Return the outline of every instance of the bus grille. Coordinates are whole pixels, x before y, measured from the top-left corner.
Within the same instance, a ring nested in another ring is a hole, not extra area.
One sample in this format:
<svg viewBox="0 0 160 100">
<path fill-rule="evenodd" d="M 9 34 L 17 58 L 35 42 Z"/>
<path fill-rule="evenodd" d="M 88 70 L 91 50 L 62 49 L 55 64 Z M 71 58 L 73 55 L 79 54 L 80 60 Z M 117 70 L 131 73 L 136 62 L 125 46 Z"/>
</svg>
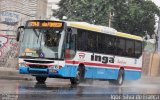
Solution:
<svg viewBox="0 0 160 100">
<path fill-rule="evenodd" d="M 40 65 L 29 65 L 30 68 L 33 68 L 44 69 L 48 68 L 48 66 Z"/>
<path fill-rule="evenodd" d="M 41 71 L 29 70 L 29 73 L 32 74 L 47 74 L 49 73 L 45 71 Z"/>
</svg>

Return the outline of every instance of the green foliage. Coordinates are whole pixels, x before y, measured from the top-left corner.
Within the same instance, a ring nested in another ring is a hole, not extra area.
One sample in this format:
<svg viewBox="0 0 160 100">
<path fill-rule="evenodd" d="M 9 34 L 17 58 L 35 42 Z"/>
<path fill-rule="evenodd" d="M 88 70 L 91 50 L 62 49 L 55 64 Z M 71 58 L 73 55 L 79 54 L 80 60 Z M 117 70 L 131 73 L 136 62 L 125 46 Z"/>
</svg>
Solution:
<svg viewBox="0 0 160 100">
<path fill-rule="evenodd" d="M 67 17 L 67 20 L 72 21 L 81 21 L 88 22 L 93 24 L 97 24 L 101 25 L 108 26 L 109 22 L 109 15 L 111 14 L 113 15 L 111 23 L 113 24 L 111 26 L 119 31 L 142 36 L 146 33 L 144 32 L 148 32 L 150 35 L 154 33 L 155 15 L 155 14 L 160 15 L 160 11 L 158 7 L 152 2 L 149 0 L 61 0 L 59 3 L 60 8 L 56 11 L 53 12 L 55 12 L 54 15 L 55 16 L 60 19 L 62 19 L 64 15 L 65 16 Z"/>
</svg>

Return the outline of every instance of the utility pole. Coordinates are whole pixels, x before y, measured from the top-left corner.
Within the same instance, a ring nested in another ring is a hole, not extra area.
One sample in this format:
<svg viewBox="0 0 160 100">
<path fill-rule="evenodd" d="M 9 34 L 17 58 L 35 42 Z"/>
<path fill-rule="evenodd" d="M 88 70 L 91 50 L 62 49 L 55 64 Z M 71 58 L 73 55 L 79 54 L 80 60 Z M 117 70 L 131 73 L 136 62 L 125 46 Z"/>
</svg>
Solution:
<svg viewBox="0 0 160 100">
<path fill-rule="evenodd" d="M 112 27 L 112 22 L 114 15 L 114 13 L 112 9 L 110 9 L 109 12 L 109 16 L 108 23 L 108 27 Z"/>
</svg>

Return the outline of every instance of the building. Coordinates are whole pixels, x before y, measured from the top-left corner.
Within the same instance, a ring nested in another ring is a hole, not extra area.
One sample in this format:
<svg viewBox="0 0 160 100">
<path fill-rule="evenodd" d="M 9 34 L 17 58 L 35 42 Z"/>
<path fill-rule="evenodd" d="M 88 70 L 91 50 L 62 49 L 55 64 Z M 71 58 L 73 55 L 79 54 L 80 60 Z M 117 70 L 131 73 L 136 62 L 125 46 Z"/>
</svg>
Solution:
<svg viewBox="0 0 160 100">
<path fill-rule="evenodd" d="M 16 65 L 17 60 L 15 58 L 17 55 L 18 48 L 18 44 L 16 40 L 16 33 L 18 26 L 23 25 L 24 25 L 26 20 L 33 19 L 46 19 L 47 9 L 47 0 L 0 0 L 0 67 L 15 67 Z"/>
<path fill-rule="evenodd" d="M 47 4 L 47 0 L 0 0 L 0 11 L 8 11 L 15 12 L 26 15 L 27 16 L 38 18 L 44 19 L 46 18 Z"/>
<path fill-rule="evenodd" d="M 13 30 L 18 27 L 15 26 L 22 25 L 23 25 L 26 20 L 31 19 L 46 19 L 47 9 L 47 0 L 0 0 L 0 31 L 5 30 Z"/>
<path fill-rule="evenodd" d="M 26 20 L 31 19 L 46 19 L 47 9 L 47 2 L 49 1 L 45 0 L 0 0 L 0 31 L 8 30 L 12 30 L 12 31 L 16 29 L 17 27 L 15 26 L 23 25 Z"/>
<path fill-rule="evenodd" d="M 58 2 L 61 0 L 48 0 L 47 13 L 47 19 L 54 19 L 53 14 L 53 10 L 55 10 L 59 8 L 58 6 Z"/>
</svg>

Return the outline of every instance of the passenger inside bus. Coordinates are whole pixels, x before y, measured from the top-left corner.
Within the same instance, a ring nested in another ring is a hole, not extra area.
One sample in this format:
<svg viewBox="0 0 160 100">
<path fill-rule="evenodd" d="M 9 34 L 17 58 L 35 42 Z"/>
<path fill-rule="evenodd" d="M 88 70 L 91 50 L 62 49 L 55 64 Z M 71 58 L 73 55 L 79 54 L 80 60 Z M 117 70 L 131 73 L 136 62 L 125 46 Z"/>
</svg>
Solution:
<svg viewBox="0 0 160 100">
<path fill-rule="evenodd" d="M 132 48 L 129 48 L 127 52 L 127 56 L 133 57 L 134 55 Z"/>
</svg>

